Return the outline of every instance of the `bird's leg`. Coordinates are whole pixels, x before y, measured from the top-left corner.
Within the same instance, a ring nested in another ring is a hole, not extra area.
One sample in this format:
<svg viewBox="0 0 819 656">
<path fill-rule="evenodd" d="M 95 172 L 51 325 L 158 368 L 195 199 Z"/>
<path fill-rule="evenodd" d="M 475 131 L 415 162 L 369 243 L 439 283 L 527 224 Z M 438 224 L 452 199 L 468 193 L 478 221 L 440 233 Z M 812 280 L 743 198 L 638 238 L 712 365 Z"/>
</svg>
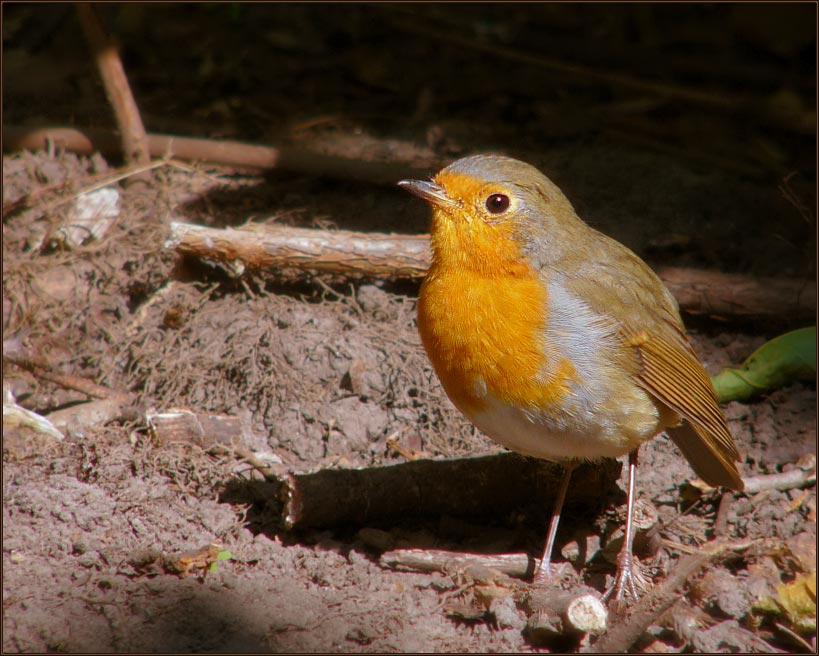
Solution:
<svg viewBox="0 0 819 656">
<path fill-rule="evenodd" d="M 561 512 L 565 499 L 572 473 L 577 463 L 564 463 L 564 472 L 554 506 L 549 525 L 547 538 L 539 569 L 535 572 L 534 583 L 537 585 L 545 584 L 551 580 L 551 556 L 555 540 Z"/>
<path fill-rule="evenodd" d="M 604 594 L 604 599 L 614 594 L 614 598 L 617 602 L 622 600 L 626 587 L 635 601 L 638 597 L 635 582 L 635 577 L 639 578 L 638 563 L 635 563 L 633 556 L 633 522 L 636 472 L 639 447 L 629 453 L 629 466 L 627 500 L 627 513 L 624 542 L 617 559 L 617 575 L 614 585 Z"/>
</svg>

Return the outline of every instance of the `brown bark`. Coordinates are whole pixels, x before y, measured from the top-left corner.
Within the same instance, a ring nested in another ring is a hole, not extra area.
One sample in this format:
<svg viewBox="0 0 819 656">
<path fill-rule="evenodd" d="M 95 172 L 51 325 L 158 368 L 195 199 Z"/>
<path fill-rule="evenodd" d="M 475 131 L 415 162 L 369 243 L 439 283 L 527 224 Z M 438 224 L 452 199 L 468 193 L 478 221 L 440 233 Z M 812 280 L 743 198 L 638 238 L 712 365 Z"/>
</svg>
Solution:
<svg viewBox="0 0 819 656">
<path fill-rule="evenodd" d="M 758 277 L 685 268 L 665 267 L 656 271 L 682 307 L 690 313 L 729 317 L 749 318 L 762 316 L 783 317 L 815 322 L 817 284 L 812 280 L 764 277 Z"/>
<path fill-rule="evenodd" d="M 152 434 L 158 445 L 163 446 L 174 442 L 193 443 L 205 448 L 210 448 L 216 445 L 231 446 L 235 444 L 241 445 L 245 436 L 251 431 L 247 423 L 237 416 L 211 415 L 204 413 L 196 413 L 187 409 L 179 409 L 170 409 L 162 413 L 148 412 L 145 417 Z"/>
<path fill-rule="evenodd" d="M 114 112 L 121 135 L 124 158 L 127 163 L 146 164 L 150 159 L 146 133 L 139 110 L 132 93 L 116 45 L 107 34 L 93 4 L 80 2 L 75 5 L 87 40 L 94 54 L 107 96 Z"/>
<path fill-rule="evenodd" d="M 183 160 L 206 162 L 249 169 L 281 169 L 318 176 L 393 186 L 398 180 L 408 178 L 424 178 L 445 164 L 441 162 L 432 163 L 427 167 L 412 166 L 408 163 L 367 161 L 318 153 L 297 148 L 267 146 L 231 141 L 196 138 L 157 134 L 147 134 L 147 147 L 151 157 L 171 157 Z M 3 145 L 5 151 L 45 149 L 49 142 L 77 153 L 88 154 L 98 151 L 109 157 L 119 156 L 122 152 L 122 144 L 113 132 L 100 129 L 43 128 L 33 129 L 16 126 L 4 126 L 2 131 Z"/>
<path fill-rule="evenodd" d="M 176 222 L 170 225 L 171 234 L 166 246 L 176 249 L 179 253 L 222 265 L 238 276 L 247 269 L 276 271 L 287 268 L 357 277 L 421 278 L 429 266 L 429 241 L 427 235 L 415 236 L 308 229 L 283 226 L 252 225 L 237 229 L 217 229 Z"/>
<path fill-rule="evenodd" d="M 462 553 L 430 549 L 419 549 L 396 549 L 383 553 L 379 559 L 379 563 L 382 567 L 402 571 L 449 573 L 458 570 L 465 570 L 476 567 L 495 571 L 518 578 L 530 578 L 540 561 L 524 553 L 506 554 L 482 554 Z"/>
<path fill-rule="evenodd" d="M 80 392 L 96 399 L 109 399 L 113 398 L 122 399 L 129 395 L 124 394 L 99 385 L 87 379 L 57 372 L 55 366 L 41 358 L 23 350 L 10 343 L 7 348 L 4 344 L 3 361 L 17 366 L 31 373 L 41 379 L 46 380 L 62 387 Z"/>
<path fill-rule="evenodd" d="M 533 503 L 549 508 L 563 475 L 563 468 L 560 464 L 505 453 L 491 456 L 451 460 L 420 460 L 394 465 L 361 469 L 323 470 L 309 474 L 287 474 L 280 477 L 279 497 L 284 501 L 283 520 L 287 529 L 317 528 L 338 525 L 366 526 L 385 519 L 419 515 L 496 516 Z M 606 460 L 599 464 L 579 466 L 574 472 L 568 495 L 569 502 L 598 506 L 613 488 L 619 475 L 621 464 L 614 460 Z"/>
<path fill-rule="evenodd" d="M 534 590 L 526 605 L 529 618 L 526 628 L 527 637 L 534 645 L 559 645 L 561 640 L 569 636 L 579 637 L 586 633 L 601 634 L 606 630 L 608 619 L 608 612 L 597 592 L 590 588 L 581 587 L 570 591 L 553 590 Z"/>
</svg>

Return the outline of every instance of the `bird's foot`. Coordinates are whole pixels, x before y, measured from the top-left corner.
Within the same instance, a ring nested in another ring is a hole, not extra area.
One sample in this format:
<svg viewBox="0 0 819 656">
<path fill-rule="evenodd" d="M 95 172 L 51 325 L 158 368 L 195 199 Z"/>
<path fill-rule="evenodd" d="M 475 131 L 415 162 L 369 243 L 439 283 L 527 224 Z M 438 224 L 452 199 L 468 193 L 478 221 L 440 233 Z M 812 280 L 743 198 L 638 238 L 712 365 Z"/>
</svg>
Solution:
<svg viewBox="0 0 819 656">
<path fill-rule="evenodd" d="M 564 577 L 565 572 L 564 568 L 567 563 L 550 563 L 545 567 L 539 567 L 535 573 L 533 578 L 532 585 L 538 587 L 553 587 L 559 585 Z"/>
<path fill-rule="evenodd" d="M 551 564 L 547 565 L 548 566 L 538 568 L 533 578 L 533 585 L 537 587 L 545 587 L 551 584 L 553 580 L 553 574 Z"/>
<path fill-rule="evenodd" d="M 614 583 L 603 596 L 604 601 L 611 598 L 614 603 L 621 604 L 625 601 L 626 592 L 631 596 L 632 602 L 636 602 L 649 585 L 642 572 L 639 562 L 635 559 L 630 551 L 623 551 L 618 556 L 618 565 L 616 577 Z"/>
</svg>

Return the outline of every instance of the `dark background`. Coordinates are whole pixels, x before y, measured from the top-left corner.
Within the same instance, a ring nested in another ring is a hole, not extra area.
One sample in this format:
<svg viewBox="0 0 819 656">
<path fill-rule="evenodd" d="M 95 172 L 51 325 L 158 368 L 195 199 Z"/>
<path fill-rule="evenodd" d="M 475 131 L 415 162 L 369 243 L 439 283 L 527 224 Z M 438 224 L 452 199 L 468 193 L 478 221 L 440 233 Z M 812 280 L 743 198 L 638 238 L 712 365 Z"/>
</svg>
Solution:
<svg viewBox="0 0 819 656">
<path fill-rule="evenodd" d="M 483 150 L 500 151 L 538 165 L 562 187 L 584 218 L 652 260 L 751 272 L 814 276 L 816 9 L 815 3 L 723 4 L 470 4 L 246 4 L 99 5 L 108 29 L 120 42 L 123 61 L 148 131 L 276 144 L 289 143 L 355 157 L 413 162 L 420 151 L 444 160 Z M 4 4 L 3 124 L 112 126 L 112 117 L 72 4 Z M 241 222 L 248 212 L 284 211 L 297 205 L 308 216 L 329 218 L 341 227 L 420 232 L 426 229 L 425 209 L 391 192 L 276 172 L 259 193 L 221 199 Z M 780 187 L 785 179 L 809 212 L 784 199 Z"/>
</svg>

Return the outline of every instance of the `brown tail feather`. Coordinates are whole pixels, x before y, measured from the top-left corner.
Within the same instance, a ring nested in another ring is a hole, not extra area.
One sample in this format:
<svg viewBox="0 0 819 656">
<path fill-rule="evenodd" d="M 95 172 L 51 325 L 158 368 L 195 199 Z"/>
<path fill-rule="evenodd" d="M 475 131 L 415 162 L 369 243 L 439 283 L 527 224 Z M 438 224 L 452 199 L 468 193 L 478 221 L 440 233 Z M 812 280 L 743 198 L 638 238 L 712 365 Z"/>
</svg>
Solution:
<svg viewBox="0 0 819 656">
<path fill-rule="evenodd" d="M 667 433 L 683 453 L 696 473 L 708 484 L 714 486 L 722 486 L 739 491 L 744 490 L 744 484 L 736 467 L 731 460 L 714 451 L 710 446 L 710 441 L 700 436 L 690 423 L 684 422 L 681 426 L 665 429 Z"/>
</svg>

